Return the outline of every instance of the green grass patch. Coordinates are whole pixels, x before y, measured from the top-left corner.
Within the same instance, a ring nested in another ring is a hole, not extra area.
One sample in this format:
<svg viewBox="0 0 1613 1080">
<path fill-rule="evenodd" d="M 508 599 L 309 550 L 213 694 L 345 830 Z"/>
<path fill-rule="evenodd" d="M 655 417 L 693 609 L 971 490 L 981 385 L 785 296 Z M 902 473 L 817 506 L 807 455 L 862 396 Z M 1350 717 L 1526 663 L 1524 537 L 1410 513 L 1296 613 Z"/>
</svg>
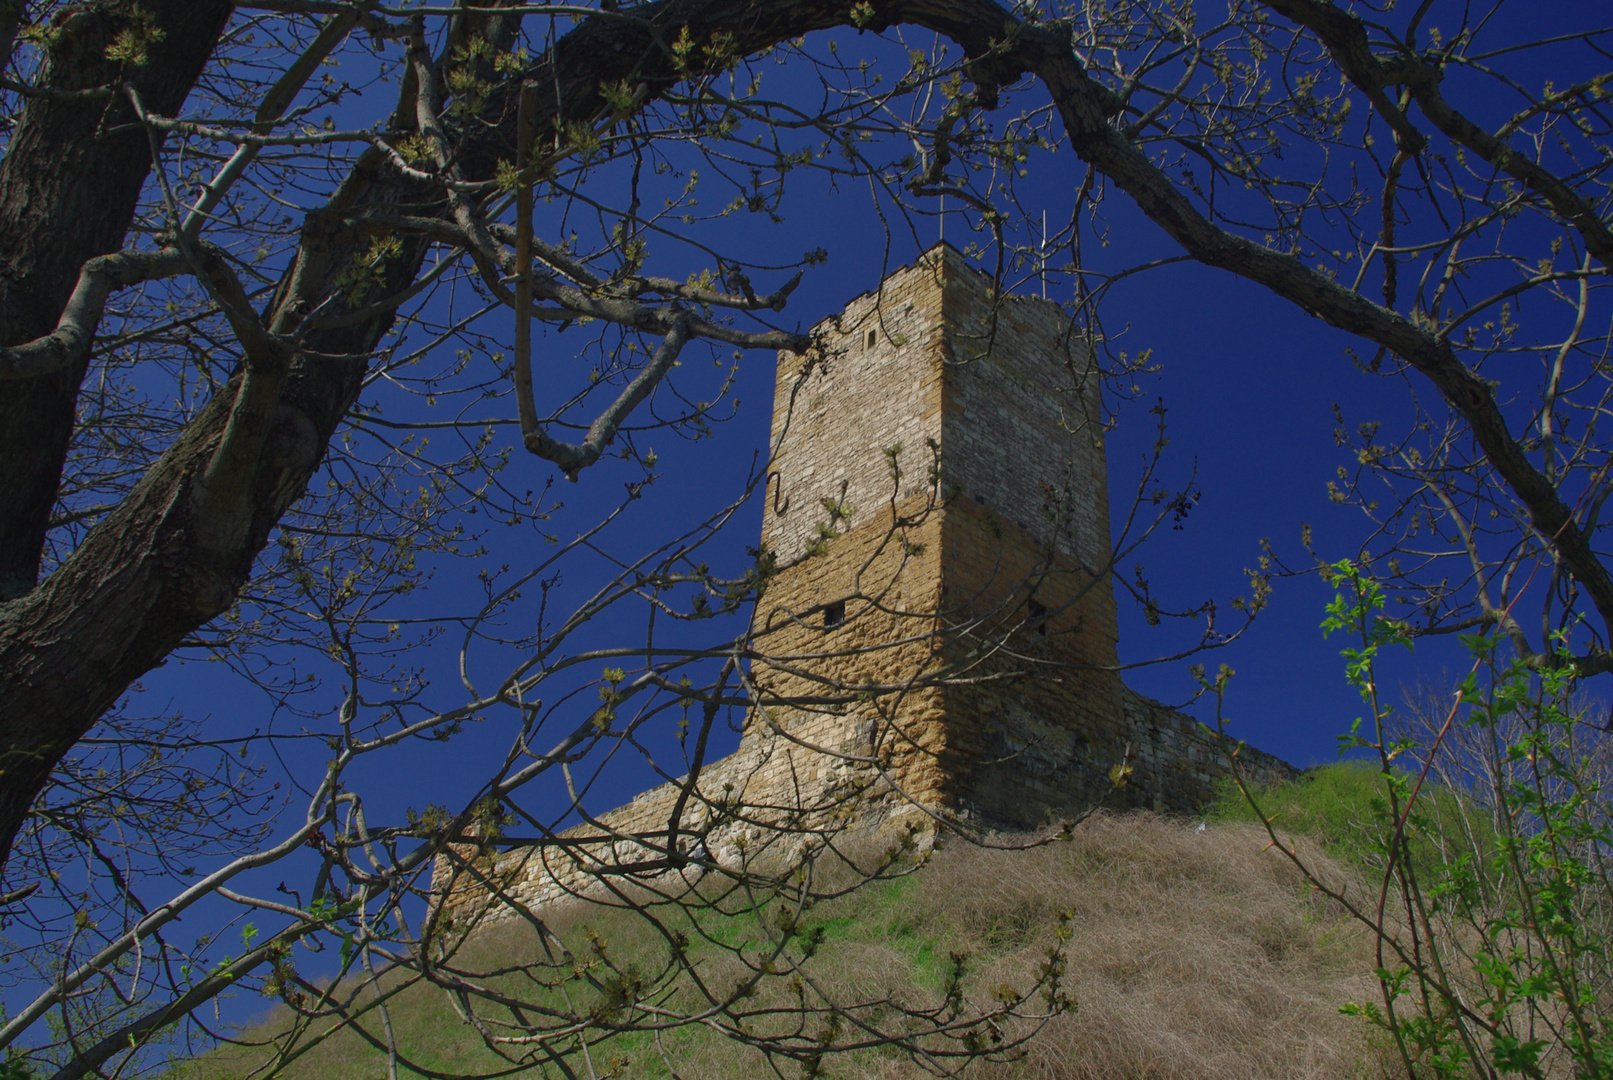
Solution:
<svg viewBox="0 0 1613 1080">
<path fill-rule="evenodd" d="M 1349 761 L 1309 769 L 1293 782 L 1252 787 L 1259 813 L 1229 779 L 1222 782 L 1207 816 L 1214 823 L 1260 823 L 1261 816 L 1270 819 L 1279 836 L 1305 836 L 1316 842 L 1334 857 L 1365 870 L 1382 872 L 1393 828 L 1386 780 L 1379 766 L 1371 762 Z M 1420 788 L 1407 823 L 1406 836 L 1415 869 L 1440 877 L 1466 867 L 1489 865 L 1497 847 L 1497 836 L 1491 815 L 1468 794 L 1429 780 Z"/>
</svg>

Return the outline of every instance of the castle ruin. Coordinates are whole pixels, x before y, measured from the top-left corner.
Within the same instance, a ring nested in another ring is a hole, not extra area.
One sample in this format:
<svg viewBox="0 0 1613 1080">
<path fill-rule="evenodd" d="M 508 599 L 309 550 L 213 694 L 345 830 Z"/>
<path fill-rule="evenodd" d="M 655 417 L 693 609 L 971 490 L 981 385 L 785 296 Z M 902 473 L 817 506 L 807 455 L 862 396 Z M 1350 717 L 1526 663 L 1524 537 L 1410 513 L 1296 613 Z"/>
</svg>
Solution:
<svg viewBox="0 0 1613 1080">
<path fill-rule="evenodd" d="M 748 687 L 752 704 L 737 752 L 565 833 L 563 843 L 493 854 L 484 872 L 508 900 L 534 907 L 587 887 L 604 861 L 703 849 L 719 860 L 740 858 L 748 836 L 787 820 L 792 830 L 909 827 L 1032 830 L 1098 805 L 1190 812 L 1203 806 L 1228 766 L 1222 742 L 1194 720 L 1126 689 L 1120 677 L 1104 444 L 1093 351 L 1057 302 L 1002 295 L 952 247 L 940 244 L 817 327 L 823 347 L 809 356 L 779 355 L 762 541 L 776 567 L 754 609 Z M 1247 773 L 1267 780 L 1295 774 L 1281 760 L 1246 747 L 1239 757 Z M 446 857 L 437 866 L 441 886 L 452 876 Z"/>
</svg>

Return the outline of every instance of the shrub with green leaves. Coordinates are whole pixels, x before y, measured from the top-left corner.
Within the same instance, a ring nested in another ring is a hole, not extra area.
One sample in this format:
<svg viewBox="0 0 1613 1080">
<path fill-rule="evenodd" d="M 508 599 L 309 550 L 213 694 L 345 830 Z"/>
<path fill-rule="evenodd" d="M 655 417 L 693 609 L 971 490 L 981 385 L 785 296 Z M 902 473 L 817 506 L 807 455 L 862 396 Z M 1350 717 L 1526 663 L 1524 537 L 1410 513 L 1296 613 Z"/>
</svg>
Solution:
<svg viewBox="0 0 1613 1080">
<path fill-rule="evenodd" d="M 1569 703 L 1576 672 L 1564 633 L 1552 662 L 1514 658 L 1501 634 L 1474 634 L 1463 639 L 1474 661 L 1443 719 L 1426 739 L 1407 733 L 1380 699 L 1374 668 L 1384 649 L 1411 646 L 1405 626 L 1383 615 L 1384 595 L 1367 569 L 1346 561 L 1326 568 L 1338 591 L 1322 628 L 1347 635 L 1346 675 L 1370 710 L 1343 740 L 1344 750 L 1365 751 L 1376 760 L 1316 770 L 1295 784 L 1262 792 L 1245 786 L 1243 809 L 1223 798 L 1215 813 L 1227 817 L 1256 816 L 1317 889 L 1332 896 L 1375 935 L 1378 998 L 1344 1006 L 1390 1039 L 1408 1079 L 1465 1077 L 1613 1077 L 1613 998 L 1610 993 L 1607 853 L 1613 844 L 1601 758 L 1589 752 L 1591 734 Z M 1352 895 L 1315 875 L 1285 837 L 1302 831 L 1374 873 L 1377 883 L 1364 895 Z M 1487 789 L 1443 787 L 1429 779 L 1455 731 L 1469 734 L 1462 744 L 1486 756 Z"/>
</svg>

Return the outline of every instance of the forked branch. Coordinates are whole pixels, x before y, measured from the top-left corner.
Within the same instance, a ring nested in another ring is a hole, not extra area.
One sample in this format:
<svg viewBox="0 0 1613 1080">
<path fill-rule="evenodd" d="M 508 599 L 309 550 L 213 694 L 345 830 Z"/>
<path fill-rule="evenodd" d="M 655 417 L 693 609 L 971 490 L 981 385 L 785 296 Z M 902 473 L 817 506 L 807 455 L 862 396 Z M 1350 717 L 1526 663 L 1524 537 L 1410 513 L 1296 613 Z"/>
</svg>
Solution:
<svg viewBox="0 0 1613 1080">
<path fill-rule="evenodd" d="M 664 337 L 649 363 L 621 392 L 590 426 L 587 436 L 579 446 L 552 439 L 535 419 L 529 425 L 525 418 L 529 412 L 535 417 L 535 409 L 529 401 L 522 403 L 523 441 L 528 450 L 558 465 L 571 481 L 575 481 L 581 470 L 595 463 L 614 440 L 623 422 L 665 377 L 690 337 L 690 319 L 684 314 L 675 317 L 671 331 Z M 526 394 L 531 394 L 530 376 L 526 382 Z M 523 361 L 517 357 L 518 367 Z"/>
<path fill-rule="evenodd" d="M 11 348 L 0 349 L 0 382 L 33 379 L 67 369 L 83 360 L 104 311 L 106 300 L 113 291 L 149 281 L 173 277 L 191 271 L 193 265 L 178 248 L 168 247 L 156 252 L 124 252 L 96 257 L 84 263 L 76 286 L 52 333 Z"/>
</svg>

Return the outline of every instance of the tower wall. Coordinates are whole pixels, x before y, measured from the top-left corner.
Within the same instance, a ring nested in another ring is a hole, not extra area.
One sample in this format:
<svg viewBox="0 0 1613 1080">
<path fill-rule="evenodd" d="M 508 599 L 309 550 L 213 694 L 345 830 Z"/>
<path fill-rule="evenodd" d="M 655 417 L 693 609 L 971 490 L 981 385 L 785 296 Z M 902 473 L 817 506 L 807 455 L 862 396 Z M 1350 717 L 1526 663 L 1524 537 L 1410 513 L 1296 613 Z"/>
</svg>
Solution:
<svg viewBox="0 0 1613 1080">
<path fill-rule="evenodd" d="M 1109 547 L 1106 472 L 1091 352 L 1058 304 L 1032 298 L 1002 297 L 953 249 L 940 246 L 815 328 L 822 348 L 805 359 L 781 353 L 773 422 L 774 456 L 762 533 L 780 566 L 757 609 L 757 651 L 787 659 L 753 668 L 758 688 L 781 699 L 813 696 L 815 677 L 824 688 L 912 683 L 911 689 L 832 709 L 761 705 L 749 731 L 774 738 L 780 729 L 805 742 L 836 748 L 862 743 L 865 755 L 884 756 L 890 779 L 905 797 L 940 811 L 1002 826 L 1033 827 L 1103 796 L 1107 769 L 1125 754 L 1113 595 L 1104 572 Z"/>
<path fill-rule="evenodd" d="M 954 622 L 980 621 L 950 646 L 957 652 L 992 650 L 974 663 L 980 679 L 948 685 L 945 696 L 950 758 L 955 761 L 954 797 L 959 809 L 987 823 L 1029 828 L 1102 801 L 1113 792 L 1106 771 L 1126 755 L 1114 595 L 1107 572 L 1110 555 L 1107 480 L 1098 384 L 1091 348 L 1059 305 L 1034 298 L 997 296 L 985 275 L 971 270 L 952 252 L 945 292 L 945 319 L 952 345 L 944 378 L 943 443 L 948 483 L 955 486 L 944 519 L 943 585 Z"/>
<path fill-rule="evenodd" d="M 816 675 L 847 684 L 926 680 L 929 685 L 834 716 L 780 708 L 820 745 L 844 745 L 853 731 L 874 731 L 869 751 L 892 755 L 891 777 L 907 795 L 932 807 L 994 825 L 1029 828 L 1088 805 L 1108 792 L 1107 770 L 1127 753 L 1114 604 L 1108 577 L 1107 479 L 1092 353 L 1056 302 L 994 294 L 989 280 L 949 247 L 935 249 L 817 328 L 823 351 L 804 360 L 781 355 L 773 424 L 775 454 L 762 535 L 782 564 L 757 611 L 759 627 L 790 624 L 793 632 L 759 637 L 758 650 L 800 658 Z M 773 678 L 764 670 L 757 682 L 782 697 L 810 692 L 809 678 Z M 819 555 L 807 557 L 835 508 L 849 515 Z M 846 603 L 844 624 L 826 627 L 823 613 L 834 603 Z M 898 447 L 899 478 L 886 451 Z M 879 646 L 923 637 L 894 650 Z"/>
<path fill-rule="evenodd" d="M 877 291 L 854 298 L 844 312 L 813 327 L 822 346 L 805 356 L 779 353 L 771 435 L 772 461 L 761 538 L 782 565 L 797 561 L 817 538 L 827 515 L 822 500 L 843 500 L 852 512 L 847 524 L 853 529 L 869 524 L 881 509 L 931 497 L 933 452 L 942 437 L 943 369 L 949 345 L 943 304 L 946 266 L 933 254 L 894 274 Z M 901 479 L 895 482 L 885 450 L 900 446 Z"/>
</svg>

